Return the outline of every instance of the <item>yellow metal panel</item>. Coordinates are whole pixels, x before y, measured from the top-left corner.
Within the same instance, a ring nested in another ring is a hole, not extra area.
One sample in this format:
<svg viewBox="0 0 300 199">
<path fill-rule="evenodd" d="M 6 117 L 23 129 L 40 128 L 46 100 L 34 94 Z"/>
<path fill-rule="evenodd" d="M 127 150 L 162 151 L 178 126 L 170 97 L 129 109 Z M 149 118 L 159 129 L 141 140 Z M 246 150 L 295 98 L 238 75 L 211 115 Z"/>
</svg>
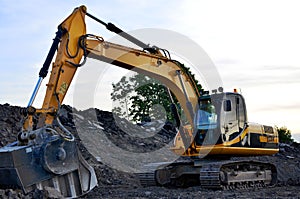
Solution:
<svg viewBox="0 0 300 199">
<path fill-rule="evenodd" d="M 266 136 L 260 136 L 259 138 L 260 142 L 266 143 L 267 141 L 268 143 L 268 137 Z"/>
</svg>

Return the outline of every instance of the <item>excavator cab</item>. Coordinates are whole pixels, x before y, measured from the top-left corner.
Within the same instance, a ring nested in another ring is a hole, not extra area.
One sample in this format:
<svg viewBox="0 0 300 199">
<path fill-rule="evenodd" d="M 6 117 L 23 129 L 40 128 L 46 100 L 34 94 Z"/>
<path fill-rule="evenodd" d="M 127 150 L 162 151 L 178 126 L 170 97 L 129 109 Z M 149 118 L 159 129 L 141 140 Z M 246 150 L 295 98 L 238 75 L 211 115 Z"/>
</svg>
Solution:
<svg viewBox="0 0 300 199">
<path fill-rule="evenodd" d="M 246 108 L 245 103 L 243 98 L 240 94 L 236 93 L 231 93 L 219 93 L 208 95 L 209 94 L 202 95 L 199 99 L 199 108 L 196 115 L 195 125 L 197 133 L 196 134 L 195 141 L 197 145 L 205 145 L 218 144 L 229 141 L 233 139 L 241 133 L 246 128 L 247 124 L 247 119 Z"/>
</svg>

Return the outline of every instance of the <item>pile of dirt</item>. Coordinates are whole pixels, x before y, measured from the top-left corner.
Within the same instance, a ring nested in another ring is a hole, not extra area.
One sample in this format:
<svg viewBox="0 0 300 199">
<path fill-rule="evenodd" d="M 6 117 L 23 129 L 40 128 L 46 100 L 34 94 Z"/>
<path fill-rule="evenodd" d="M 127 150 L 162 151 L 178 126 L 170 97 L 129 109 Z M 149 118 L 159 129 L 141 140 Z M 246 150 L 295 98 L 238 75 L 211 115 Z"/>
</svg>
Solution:
<svg viewBox="0 0 300 199">
<path fill-rule="evenodd" d="M 74 133 L 80 150 L 85 158 L 95 169 L 98 179 L 99 185 L 87 195 L 81 198 L 283 198 L 287 197 L 291 198 L 298 197 L 299 193 L 300 177 L 300 143 L 280 144 L 280 152 L 272 156 L 256 157 L 248 157 L 251 159 L 258 159 L 274 163 L 279 169 L 279 185 L 271 188 L 254 188 L 250 190 L 235 190 L 221 191 L 207 190 L 198 186 L 184 189 L 180 188 L 148 187 L 147 188 L 141 187 L 138 179 L 135 173 L 120 169 L 111 165 L 106 161 L 101 153 L 97 154 L 97 152 L 109 149 L 104 152 L 120 165 L 125 164 L 131 165 L 144 164 L 143 161 L 132 162 L 129 158 L 126 163 L 126 154 L 131 153 L 140 154 L 145 161 L 151 158 L 151 151 L 157 151 L 167 146 L 171 143 L 176 133 L 174 126 L 170 123 L 164 123 L 160 121 L 156 121 L 146 124 L 134 125 L 121 118 L 109 112 L 96 109 L 91 109 L 80 111 L 64 105 L 59 113 L 60 119 L 64 126 Z M 19 113 L 22 108 L 5 104 L 0 106 L 0 147 L 4 146 L 9 143 L 16 141 L 18 132 L 20 132 L 22 127 L 21 122 L 23 116 Z M 0 190 L 0 199 L 5 198 L 56 198 L 48 193 L 36 190 L 28 195 L 24 195 L 18 191 L 10 189 Z M 110 144 L 120 149 L 122 157 L 121 160 L 119 151 L 115 152 L 109 148 Z M 167 153 L 161 152 L 159 159 L 167 158 Z M 86 143 L 87 139 L 90 143 Z"/>
<path fill-rule="evenodd" d="M 5 105 L 0 105 L 0 147 L 7 145 L 7 144 L 17 140 L 17 136 L 20 131 L 22 126 L 21 122 L 22 116 L 20 112 L 21 108 L 16 106 L 11 106 L 8 104 L 3 104 Z"/>
</svg>

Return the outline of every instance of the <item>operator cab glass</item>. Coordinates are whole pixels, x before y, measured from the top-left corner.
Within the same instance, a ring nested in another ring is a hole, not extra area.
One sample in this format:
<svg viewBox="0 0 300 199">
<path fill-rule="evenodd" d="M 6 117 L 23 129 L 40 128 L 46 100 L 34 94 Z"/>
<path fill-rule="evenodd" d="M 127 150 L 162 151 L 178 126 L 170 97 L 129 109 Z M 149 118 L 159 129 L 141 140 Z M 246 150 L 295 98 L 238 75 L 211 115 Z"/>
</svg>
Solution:
<svg viewBox="0 0 300 199">
<path fill-rule="evenodd" d="M 211 99 L 209 98 L 204 98 L 206 99 L 199 100 L 199 109 L 197 115 L 197 129 L 202 130 L 211 129 L 215 129 L 217 126 L 217 116 L 216 112 L 215 107 L 211 102 Z"/>
<path fill-rule="evenodd" d="M 208 145 L 226 142 L 232 140 L 241 134 L 246 126 L 247 123 L 245 103 L 243 98 L 240 94 L 236 93 L 220 93 L 218 94 L 206 95 L 199 97 L 199 106 L 196 117 L 195 125 L 197 133 L 195 139 L 197 145 Z"/>
</svg>

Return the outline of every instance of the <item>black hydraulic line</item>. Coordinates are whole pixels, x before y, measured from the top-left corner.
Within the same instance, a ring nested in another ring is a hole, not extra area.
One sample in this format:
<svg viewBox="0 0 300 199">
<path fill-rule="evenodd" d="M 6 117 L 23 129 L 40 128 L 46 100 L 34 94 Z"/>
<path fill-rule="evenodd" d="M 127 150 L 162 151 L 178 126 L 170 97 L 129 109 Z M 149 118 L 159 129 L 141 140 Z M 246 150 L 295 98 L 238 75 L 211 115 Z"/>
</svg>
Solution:
<svg viewBox="0 0 300 199">
<path fill-rule="evenodd" d="M 105 26 L 107 26 L 107 23 L 106 23 L 101 20 L 86 12 L 86 15 L 98 22 Z"/>
<path fill-rule="evenodd" d="M 93 19 L 103 25 L 110 31 L 120 35 L 122 37 L 133 43 L 142 48 L 145 50 L 149 51 L 151 53 L 156 54 L 157 52 L 157 50 L 155 48 L 151 47 L 148 45 L 144 43 L 136 38 L 125 32 L 113 24 L 109 22 L 110 23 L 106 23 L 92 15 L 88 13 L 86 13 L 87 16 Z"/>
<path fill-rule="evenodd" d="M 57 33 L 56 31 L 56 35 L 54 39 L 51 47 L 44 63 L 39 73 L 39 77 L 45 78 L 47 76 L 48 70 L 49 68 L 55 53 L 57 49 L 61 39 L 64 32 L 62 28 L 59 27 Z"/>
<path fill-rule="evenodd" d="M 64 34 L 64 30 L 60 27 L 59 27 L 53 42 L 47 56 L 45 61 L 41 69 L 40 69 L 38 82 L 37 83 L 32 94 L 27 107 L 30 107 L 33 103 L 43 80 L 47 75 L 49 68 L 55 53 L 57 49 L 63 34 Z"/>
</svg>

